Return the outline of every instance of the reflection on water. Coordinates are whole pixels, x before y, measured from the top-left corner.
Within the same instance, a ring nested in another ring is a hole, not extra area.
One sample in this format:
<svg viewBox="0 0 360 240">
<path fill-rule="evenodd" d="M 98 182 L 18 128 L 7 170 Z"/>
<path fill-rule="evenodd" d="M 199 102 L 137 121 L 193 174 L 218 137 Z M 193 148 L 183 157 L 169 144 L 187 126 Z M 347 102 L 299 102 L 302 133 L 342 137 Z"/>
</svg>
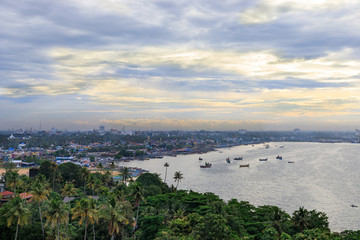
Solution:
<svg viewBox="0 0 360 240">
<path fill-rule="evenodd" d="M 269 143 L 268 149 L 262 144 L 256 145 L 238 146 L 204 154 L 182 155 L 175 157 L 165 157 L 161 159 L 153 159 L 146 161 L 121 162 L 119 165 L 125 166 L 140 167 L 159 174 L 164 178 L 165 170 L 164 163 L 169 162 L 167 181 L 169 185 L 174 183 L 173 176 L 176 171 L 181 171 L 184 177 L 179 184 L 179 188 L 201 192 L 213 192 L 225 200 L 234 198 L 247 201 L 254 205 L 277 205 L 290 214 L 302 205 L 309 210 L 314 209 L 328 213 L 331 231 L 339 231 L 347 229 L 360 230 L 360 208 L 351 208 L 351 204 L 360 205 L 359 193 L 360 193 L 359 177 L 360 163 L 360 145 L 344 143 L 335 144 L 327 143 Z M 212 168 L 199 168 L 204 161 L 212 163 Z M 250 163 L 250 168 L 239 168 L 239 164 Z M 244 157 L 240 161 L 232 160 L 236 157 Z M 268 161 L 259 161 L 260 158 L 268 158 Z M 275 159 L 278 155 L 282 156 L 283 160 Z M 225 162 L 227 157 L 231 159 L 230 163 Z M 203 158 L 203 161 L 198 161 L 199 157 Z M 288 161 L 295 161 L 289 164 Z"/>
</svg>

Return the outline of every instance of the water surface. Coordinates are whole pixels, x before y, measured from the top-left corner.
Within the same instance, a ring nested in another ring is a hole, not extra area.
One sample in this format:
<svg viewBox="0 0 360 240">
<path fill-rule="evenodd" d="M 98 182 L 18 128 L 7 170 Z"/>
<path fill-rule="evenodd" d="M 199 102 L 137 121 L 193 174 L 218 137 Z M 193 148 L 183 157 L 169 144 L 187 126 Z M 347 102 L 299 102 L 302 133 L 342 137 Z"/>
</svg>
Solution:
<svg viewBox="0 0 360 240">
<path fill-rule="evenodd" d="M 278 206 L 290 214 L 302 206 L 309 210 L 314 209 L 328 213 L 331 231 L 341 231 L 347 229 L 355 230 L 360 229 L 360 174 L 360 145 L 347 143 L 292 143 L 288 142 L 280 143 L 269 143 L 269 148 L 265 148 L 263 144 L 232 147 L 204 154 L 179 155 L 175 157 L 165 157 L 161 159 L 153 159 L 145 161 L 122 162 L 118 165 L 125 166 L 140 167 L 159 174 L 164 178 L 165 172 L 164 162 L 169 162 L 167 181 L 168 185 L 175 184 L 173 178 L 175 171 L 181 171 L 184 177 L 181 181 L 178 188 L 203 192 L 213 192 L 225 200 L 235 199 L 248 201 L 254 205 L 274 205 Z M 212 163 L 212 168 L 206 169 L 198 167 L 206 161 Z M 250 168 L 239 168 L 240 163 L 250 163 Z M 236 161 L 232 158 L 243 156 L 243 161 Z M 260 162 L 258 158 L 268 158 L 267 162 Z M 284 160 L 277 160 L 276 155 L 281 155 Z M 351 204 L 359 205 L 359 208 L 352 208 Z M 231 160 L 230 164 L 225 161 L 228 156 Z M 199 157 L 203 158 L 203 161 L 198 161 Z M 295 161 L 289 164 L 288 161 Z"/>
</svg>

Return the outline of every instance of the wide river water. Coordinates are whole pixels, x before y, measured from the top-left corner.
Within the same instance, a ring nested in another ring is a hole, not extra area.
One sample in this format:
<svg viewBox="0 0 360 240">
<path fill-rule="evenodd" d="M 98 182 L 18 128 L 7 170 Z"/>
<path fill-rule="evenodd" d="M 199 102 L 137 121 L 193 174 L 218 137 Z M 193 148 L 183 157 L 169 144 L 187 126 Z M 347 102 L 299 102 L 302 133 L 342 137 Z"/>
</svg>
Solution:
<svg viewBox="0 0 360 240">
<path fill-rule="evenodd" d="M 142 161 L 120 162 L 120 166 L 140 167 L 148 170 L 153 173 L 159 173 L 163 179 L 165 175 L 164 163 L 168 161 L 167 184 L 175 184 L 173 177 L 176 171 L 183 173 L 183 178 L 179 184 L 178 188 L 200 192 L 213 192 L 226 201 L 233 198 L 248 201 L 255 206 L 266 205 L 277 205 L 291 215 L 296 210 L 302 206 L 309 210 L 315 209 L 326 213 L 329 218 L 331 231 L 354 230 L 360 230 L 360 144 L 340 143 L 307 143 L 277 142 L 268 144 L 270 148 L 265 148 L 264 144 L 240 146 L 219 149 L 215 151 L 202 154 L 179 155 L 175 157 L 166 156 L 162 159 L 154 159 Z M 212 168 L 199 168 L 206 161 L 212 164 Z M 250 168 L 239 168 L 240 163 L 250 163 Z M 244 158 L 240 161 L 236 161 L 232 158 L 241 156 Z M 268 158 L 268 161 L 260 162 L 258 158 Z M 276 159 L 277 155 L 283 156 L 283 160 Z M 225 162 L 227 157 L 231 159 L 230 163 Z M 350 206 L 353 204 L 359 206 L 359 208 Z M 199 157 L 203 158 L 203 161 L 198 161 Z M 288 161 L 295 161 L 289 164 Z"/>
</svg>

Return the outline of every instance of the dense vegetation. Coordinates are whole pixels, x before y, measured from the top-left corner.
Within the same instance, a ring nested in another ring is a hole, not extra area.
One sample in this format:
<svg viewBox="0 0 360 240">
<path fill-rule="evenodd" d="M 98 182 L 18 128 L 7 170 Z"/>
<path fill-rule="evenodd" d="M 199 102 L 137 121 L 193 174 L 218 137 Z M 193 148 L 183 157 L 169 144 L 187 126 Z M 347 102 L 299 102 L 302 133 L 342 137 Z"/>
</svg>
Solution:
<svg viewBox="0 0 360 240">
<path fill-rule="evenodd" d="M 114 182 L 110 171 L 96 172 L 91 172 L 87 169 L 71 163 L 57 165 L 49 161 L 41 162 L 40 173 L 35 179 L 19 175 L 16 169 L 9 165 L 5 174 L 7 189 L 17 193 L 27 192 L 33 194 L 32 201 L 28 202 L 17 195 L 0 207 L 0 239 L 136 239 L 203 239 L 254 239 L 258 240 L 285 239 L 359 239 L 360 231 L 345 231 L 341 233 L 334 233 L 330 232 L 326 214 L 315 210 L 310 211 L 301 207 L 290 215 L 275 206 L 260 206 L 256 207 L 247 202 L 232 199 L 227 203 L 212 193 L 199 193 L 191 191 L 178 190 L 176 186 L 181 185 L 182 174 L 178 171 L 173 178 L 174 184 L 170 187 L 161 180 L 158 175 L 147 173 L 140 176 L 136 181 L 132 181 L 126 168 L 122 171 L 120 182 Z M 75 197 L 70 201 L 63 201 L 64 197 Z"/>
</svg>

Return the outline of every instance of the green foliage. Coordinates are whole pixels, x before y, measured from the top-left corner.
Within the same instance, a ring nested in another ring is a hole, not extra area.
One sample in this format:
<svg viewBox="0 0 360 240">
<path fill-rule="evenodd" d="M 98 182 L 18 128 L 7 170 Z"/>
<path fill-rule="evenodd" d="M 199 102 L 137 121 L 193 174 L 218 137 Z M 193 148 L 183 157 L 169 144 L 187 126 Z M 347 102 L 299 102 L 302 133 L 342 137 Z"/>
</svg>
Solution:
<svg viewBox="0 0 360 240">
<path fill-rule="evenodd" d="M 123 148 L 124 149 L 122 149 L 115 155 L 115 159 L 121 159 L 123 157 L 133 157 L 133 155 L 134 155 L 132 151 L 127 151 L 127 150 Z"/>
<path fill-rule="evenodd" d="M 307 229 L 320 229 L 325 231 L 329 231 L 329 227 L 328 218 L 325 213 L 321 212 L 317 212 L 316 210 L 307 211 L 309 210 L 304 209 L 304 207 L 300 207 L 299 210 L 297 210 L 293 213 L 292 220 L 293 221 L 295 226 L 297 226 L 299 231 L 301 232 Z"/>
<path fill-rule="evenodd" d="M 295 240 L 327 240 L 331 239 L 330 236 L 330 232 L 319 229 L 307 229 L 309 230 L 305 230 L 302 232 L 297 234 L 292 238 Z"/>
<path fill-rule="evenodd" d="M 169 224 L 169 228 L 172 233 L 173 236 L 179 236 L 179 237 L 188 235 L 192 232 L 192 228 L 190 220 L 186 217 L 187 218 L 179 218 L 172 220 Z"/>
<path fill-rule="evenodd" d="M 42 233 L 41 226 L 40 222 L 34 222 L 32 223 L 27 225 L 21 228 L 19 231 L 18 239 L 34 240 L 38 240 L 43 238 Z"/>
<path fill-rule="evenodd" d="M 53 153 L 54 156 L 57 157 L 70 157 L 70 153 L 67 151 L 63 149 L 59 150 L 58 150 Z"/>
<path fill-rule="evenodd" d="M 14 239 L 17 231 L 17 226 L 14 219 L 22 214 L 15 214 L 14 200 L 22 204 L 22 208 L 29 210 L 18 229 L 18 239 L 53 239 L 58 237 L 72 239 L 92 239 L 95 234 L 97 240 L 108 239 L 130 239 L 135 236 L 140 239 L 193 240 L 201 239 L 268 240 L 325 240 L 329 239 L 340 240 L 352 240 L 359 239 L 360 231 L 345 231 L 341 233 L 330 233 L 328 219 L 325 213 L 301 208 L 290 215 L 275 206 L 263 206 L 255 207 L 248 202 L 232 199 L 226 203 L 216 195 L 212 193 L 201 193 L 190 191 L 171 189 L 161 180 L 158 174 L 145 173 L 129 184 L 112 182 L 110 173 L 91 172 L 87 169 L 71 163 L 57 165 L 47 160 L 41 162 L 40 173 L 36 178 L 29 178 L 25 176 L 19 176 L 14 166 L 7 166 L 6 176 L 8 187 L 18 192 L 29 191 L 33 194 L 33 201 L 29 203 L 15 198 L 0 207 L 0 239 Z M 89 203 L 95 199 L 89 199 L 89 195 L 99 195 L 100 210 L 94 205 L 93 212 L 89 214 L 91 208 Z M 76 196 L 75 200 L 64 204 L 62 200 L 64 196 Z M 47 218 L 43 238 L 41 220 Z M 180 183 L 182 173 L 172 181 Z M 124 181 L 128 173 L 125 167 L 122 174 Z M 55 190 L 51 190 L 50 186 L 55 186 Z M 8 227 L 8 220 L 12 223 Z M 15 217 L 9 220 L 10 215 Z"/>
<path fill-rule="evenodd" d="M 47 179 L 52 179 L 53 174 L 53 170 L 52 166 L 51 168 L 52 164 L 50 160 L 45 160 L 41 162 L 39 170 L 39 174 L 43 174 Z"/>
<path fill-rule="evenodd" d="M 288 234 L 284 232 L 283 232 L 280 237 L 280 240 L 292 240 L 292 237 Z"/>
<path fill-rule="evenodd" d="M 6 220 L 6 226 L 9 227 L 13 225 L 17 226 L 16 227 L 15 240 L 17 240 L 19 227 L 21 227 L 27 225 L 31 216 L 31 212 L 29 208 L 25 203 L 26 202 L 22 200 L 19 195 L 17 195 L 8 202 L 0 209 L 0 215 L 4 217 L 4 220 Z"/>
<path fill-rule="evenodd" d="M 133 214 L 130 203 L 128 201 L 124 200 L 120 201 L 118 200 L 113 196 L 111 196 L 106 203 L 105 203 L 100 207 L 99 214 L 100 218 L 103 218 L 107 223 L 109 227 L 108 228 L 108 234 L 114 236 L 115 234 L 119 234 L 123 233 L 125 236 L 124 232 L 126 228 L 125 227 L 131 223 L 132 223 L 132 218 Z"/>
<path fill-rule="evenodd" d="M 80 172 L 81 166 L 75 164 L 70 162 L 66 162 L 68 163 L 63 163 L 58 166 L 58 170 L 60 173 L 62 177 L 62 181 L 65 182 L 73 182 L 76 187 L 79 187 L 82 182 L 81 183 Z"/>
<path fill-rule="evenodd" d="M 342 233 L 338 236 L 336 237 L 339 237 L 335 239 L 357 240 L 359 240 L 360 238 L 360 230 L 355 231 L 349 230 L 348 230 L 341 232 Z"/>
<path fill-rule="evenodd" d="M 135 155 L 136 157 L 140 157 L 145 155 L 145 152 L 140 150 L 136 150 Z"/>
<path fill-rule="evenodd" d="M 33 162 L 38 164 L 41 163 L 41 160 L 37 157 L 34 155 L 30 155 L 32 156 L 25 156 L 27 157 L 23 160 L 26 162 Z"/>
<path fill-rule="evenodd" d="M 261 236 L 261 240 L 277 240 L 278 238 L 278 233 L 276 229 L 272 227 L 267 227 L 269 228 L 266 228 L 263 232 Z"/>
<path fill-rule="evenodd" d="M 153 216 L 146 216 L 142 218 L 141 219 L 139 223 L 141 231 L 140 230 L 139 239 L 142 240 L 147 240 L 154 239 L 156 236 L 159 230 L 164 226 L 162 223 L 164 219 L 164 217 L 160 215 L 157 215 Z"/>
<path fill-rule="evenodd" d="M 193 232 L 192 235 L 196 238 L 194 239 L 213 240 L 219 240 L 228 239 L 230 236 L 230 230 L 226 223 L 226 221 L 224 217 L 220 215 L 216 214 L 209 213 L 204 216 L 195 227 Z"/>
<path fill-rule="evenodd" d="M 136 179 L 136 182 L 139 182 L 145 189 L 145 196 L 150 196 L 168 192 L 168 186 L 164 183 L 163 183 L 158 174 L 149 173 L 145 173 L 141 175 Z"/>
</svg>

